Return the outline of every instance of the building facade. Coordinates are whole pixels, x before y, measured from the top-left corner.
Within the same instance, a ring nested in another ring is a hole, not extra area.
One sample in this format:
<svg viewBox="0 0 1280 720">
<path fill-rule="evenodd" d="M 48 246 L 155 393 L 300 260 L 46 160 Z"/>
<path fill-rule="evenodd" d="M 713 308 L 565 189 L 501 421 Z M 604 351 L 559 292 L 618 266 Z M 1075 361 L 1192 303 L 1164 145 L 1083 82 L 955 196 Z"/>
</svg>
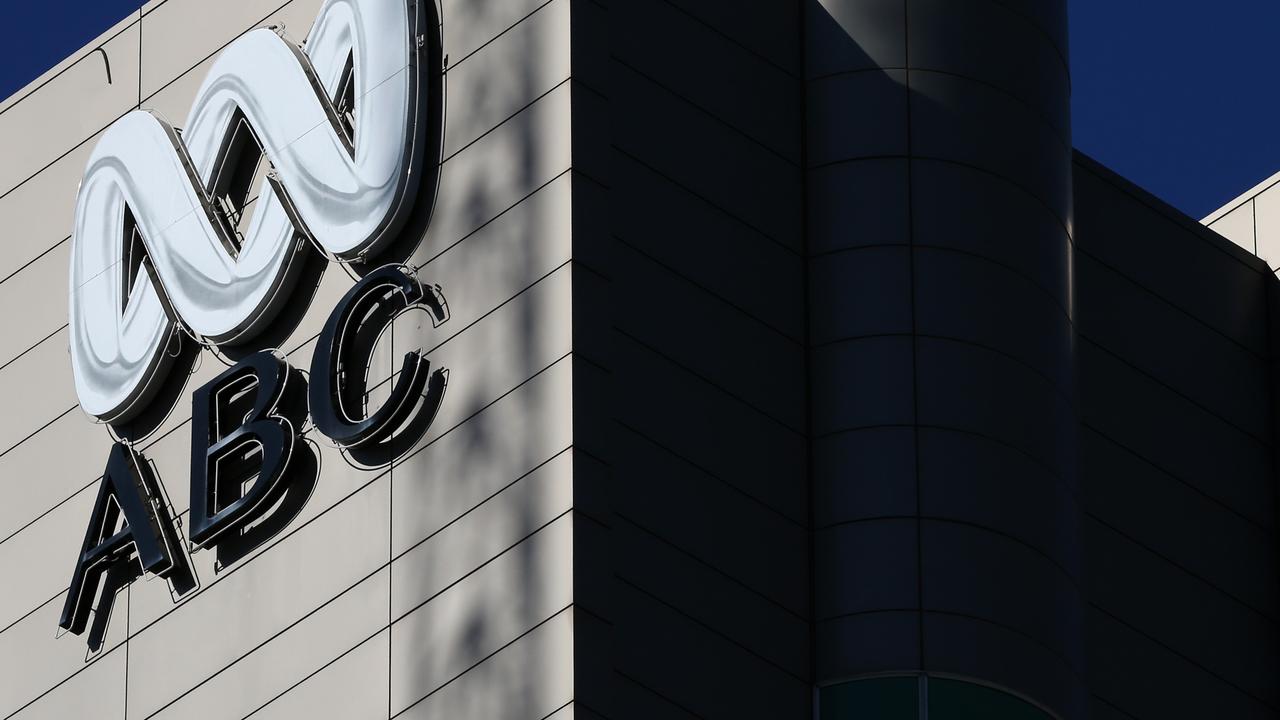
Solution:
<svg viewBox="0 0 1280 720">
<path fill-rule="evenodd" d="M 1271 718 L 1280 715 L 1275 452 L 1280 310 L 1260 187 L 1199 224 L 1071 148 L 1066 0 L 440 0 L 154 0 L 0 105 L 1 308 L 0 413 L 0 717 L 270 717 L 558 719 L 581 718 Z M 270 217 L 285 218 L 272 283 L 251 273 Z M 407 125 L 373 111 L 393 87 L 406 87 Z M 127 343 L 146 306 L 160 331 L 140 356 Z M 287 428 L 282 452 L 262 429 L 238 446 L 229 440 L 254 421 Z M 377 35 L 363 20 L 390 7 L 409 30 Z M 370 74 L 371 59 L 402 44 L 407 54 L 394 73 Z M 364 185 L 370 148 L 386 149 L 394 168 Z M 255 306 L 221 332 L 211 303 Z M 224 243 L 204 265 L 191 242 L 200 233 Z M 367 197 L 388 197 L 383 223 L 362 208 Z M 135 125 L 159 143 L 119 141 Z M 156 211 L 189 191 L 185 212 Z"/>
</svg>

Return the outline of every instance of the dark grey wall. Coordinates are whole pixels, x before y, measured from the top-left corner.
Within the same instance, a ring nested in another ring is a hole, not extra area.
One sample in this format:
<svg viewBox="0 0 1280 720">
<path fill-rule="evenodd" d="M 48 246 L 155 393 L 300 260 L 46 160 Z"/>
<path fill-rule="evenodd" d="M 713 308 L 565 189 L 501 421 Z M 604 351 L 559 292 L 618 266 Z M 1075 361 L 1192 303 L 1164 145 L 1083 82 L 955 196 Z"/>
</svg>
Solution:
<svg viewBox="0 0 1280 720">
<path fill-rule="evenodd" d="M 613 720 L 667 718 L 806 718 L 811 708 L 809 569 L 801 157 L 803 108 L 799 75 L 799 7 L 791 2 L 742 3 L 735 0 L 589 0 L 574 4 L 575 281 L 575 383 L 575 439 L 582 457 L 574 476 L 603 490 L 580 504 L 598 503 L 605 528 L 591 552 L 608 551 L 596 574 L 579 566 L 576 593 L 595 593 L 611 678 L 597 673 L 579 684 L 601 683 L 610 689 L 578 704 Z"/>
<path fill-rule="evenodd" d="M 1094 718 L 1199 717 L 1272 718 L 1280 714 L 1280 646 L 1277 642 L 1278 589 L 1275 544 L 1275 355 L 1276 281 L 1263 262 L 1082 156 L 1075 165 L 1077 221 L 1076 252 L 1081 413 L 1081 473 L 1084 527 L 1088 672 Z"/>
<path fill-rule="evenodd" d="M 980 678 L 1024 694 L 1068 718 L 1084 717 L 1076 466 L 1076 424 L 1071 284 L 1071 159 L 1065 0 L 810 0 L 805 6 L 806 170 L 815 547 L 816 681 L 822 685 L 874 672 L 921 670 Z"/>
<path fill-rule="evenodd" d="M 575 0 L 572 10 L 576 714 L 612 718 L 809 718 L 814 687 L 877 674 L 923 672 L 971 679 L 1013 691 L 1064 718 L 1274 717 L 1277 699 L 1273 372 L 1268 294 L 1278 286 L 1260 262 L 1083 158 L 1071 160 L 1065 0 Z"/>
</svg>

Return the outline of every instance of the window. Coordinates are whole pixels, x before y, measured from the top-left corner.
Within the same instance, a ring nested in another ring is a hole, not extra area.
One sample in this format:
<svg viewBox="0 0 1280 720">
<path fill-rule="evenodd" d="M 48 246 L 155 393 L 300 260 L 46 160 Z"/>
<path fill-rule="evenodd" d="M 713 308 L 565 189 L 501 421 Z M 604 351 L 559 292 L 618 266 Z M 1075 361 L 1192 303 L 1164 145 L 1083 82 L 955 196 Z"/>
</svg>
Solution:
<svg viewBox="0 0 1280 720">
<path fill-rule="evenodd" d="M 819 695 L 819 720 L 923 720 L 922 712 L 927 708 L 927 720 L 1052 720 L 1051 716 L 1033 705 L 1011 694 L 989 687 L 955 679 L 911 675 L 905 676 L 872 678 L 847 682 L 821 688 Z"/>
</svg>

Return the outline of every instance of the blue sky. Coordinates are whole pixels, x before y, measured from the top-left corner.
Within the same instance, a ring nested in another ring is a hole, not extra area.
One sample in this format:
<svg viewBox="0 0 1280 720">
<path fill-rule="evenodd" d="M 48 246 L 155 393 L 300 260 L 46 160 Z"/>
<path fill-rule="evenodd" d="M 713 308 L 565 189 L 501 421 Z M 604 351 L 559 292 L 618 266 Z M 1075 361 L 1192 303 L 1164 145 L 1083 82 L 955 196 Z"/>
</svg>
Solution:
<svg viewBox="0 0 1280 720">
<path fill-rule="evenodd" d="M 1194 217 L 1201 217 L 1280 169 L 1280 81 L 1280 41 L 1280 1 L 1262 0 L 1070 0 L 1075 146 Z M 8 96 L 143 4 L 137 0 L 0 0 L 0 27 L 21 29 L 7 32 L 0 46 L 0 98 Z"/>
</svg>

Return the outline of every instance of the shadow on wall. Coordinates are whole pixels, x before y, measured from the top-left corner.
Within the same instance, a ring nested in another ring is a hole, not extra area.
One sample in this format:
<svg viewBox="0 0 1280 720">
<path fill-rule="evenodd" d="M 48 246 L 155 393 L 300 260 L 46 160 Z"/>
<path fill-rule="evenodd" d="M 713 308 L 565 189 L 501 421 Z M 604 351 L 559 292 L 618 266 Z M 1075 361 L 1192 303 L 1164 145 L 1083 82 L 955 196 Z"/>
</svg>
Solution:
<svg viewBox="0 0 1280 720">
<path fill-rule="evenodd" d="M 819 684 L 884 672 L 922 670 L 959 674 L 1018 690 L 1070 718 L 1083 714 L 1083 624 L 1080 605 L 1080 558 L 1070 229 L 1072 210 L 1068 71 L 1052 36 L 1061 2 L 1014 9 L 992 0 L 806 0 L 805 50 L 812 452 L 844 458 L 838 464 L 814 468 L 814 496 L 847 500 L 815 508 L 815 651 Z M 897 461 L 883 443 L 864 440 L 894 434 L 906 450 Z M 877 575 L 874 591 L 848 577 Z"/>
<path fill-rule="evenodd" d="M 515 708 L 538 708 L 555 699 L 547 696 L 547 673 L 570 672 L 563 657 L 548 655 L 541 644 L 518 640 L 561 608 L 547 608 L 547 597 L 570 595 L 553 586 L 563 578 L 551 568 L 572 558 L 547 556 L 545 499 L 534 501 L 518 487 L 539 482 L 538 494 L 552 491 L 530 471 L 547 460 L 547 436 L 565 436 L 548 425 L 568 421 L 569 396 L 560 388 L 527 381 L 513 391 L 505 378 L 527 379 L 544 370 L 553 327 L 570 321 L 539 300 L 547 296 L 525 288 L 540 281 L 548 246 L 563 246 L 563 238 L 546 237 L 546 227 L 567 227 L 549 215 L 568 211 L 522 195 L 546 183 L 544 149 L 554 134 L 568 132 L 567 127 L 551 127 L 528 107 L 507 119 L 485 139 L 489 156 L 477 159 L 449 139 L 450 131 L 473 139 L 483 129 L 463 126 L 460 120 L 496 116 L 486 108 L 504 108 L 512 98 L 536 98 L 548 88 L 538 87 L 534 69 L 548 55 L 548 37 L 516 27 L 465 58 L 454 49 L 446 70 L 445 183 L 440 186 L 436 215 L 447 216 L 446 225 L 481 229 L 509 210 L 519 218 L 500 227 L 501 243 L 487 243 L 469 282 L 499 285 L 505 306 L 482 314 L 472 331 L 488 337 L 482 326 L 504 311 L 519 311 L 516 337 L 492 337 L 484 359 L 467 360 L 469 367 L 453 367 L 447 403 L 455 404 L 451 417 L 468 418 L 452 429 L 448 448 L 423 465 L 408 457 L 392 467 L 396 489 L 412 483 L 436 520 L 423 524 L 457 536 L 427 536 L 466 560 L 448 563 L 464 574 L 452 577 L 431 564 L 431 553 L 405 554 L 396 563 L 414 563 L 403 572 L 424 603 L 393 618 L 393 657 L 408 660 L 392 667 L 392 713 L 414 706 L 417 715 L 436 717 L 506 717 Z M 509 0 L 445 0 L 441 15 L 446 58 L 450 55 L 449 38 L 467 36 L 477 28 L 505 28 L 518 19 Z M 467 294 L 483 295 L 478 286 L 457 285 L 450 277 L 431 276 L 432 260 L 460 239 L 427 233 L 419 265 L 423 282 L 440 283 L 449 301 L 465 304 Z M 470 87 L 458 87 L 450 78 L 460 63 L 484 63 L 486 71 L 463 74 Z M 555 10 L 545 5 L 519 22 L 527 26 Z M 498 549 L 490 538 L 496 535 L 524 541 Z M 501 490 L 501 494 L 477 497 L 475 486 Z M 502 367 L 497 377 L 485 377 L 478 369 Z M 515 404 L 514 414 L 490 406 Z M 467 515 L 483 515 L 483 521 L 469 522 Z"/>
</svg>

